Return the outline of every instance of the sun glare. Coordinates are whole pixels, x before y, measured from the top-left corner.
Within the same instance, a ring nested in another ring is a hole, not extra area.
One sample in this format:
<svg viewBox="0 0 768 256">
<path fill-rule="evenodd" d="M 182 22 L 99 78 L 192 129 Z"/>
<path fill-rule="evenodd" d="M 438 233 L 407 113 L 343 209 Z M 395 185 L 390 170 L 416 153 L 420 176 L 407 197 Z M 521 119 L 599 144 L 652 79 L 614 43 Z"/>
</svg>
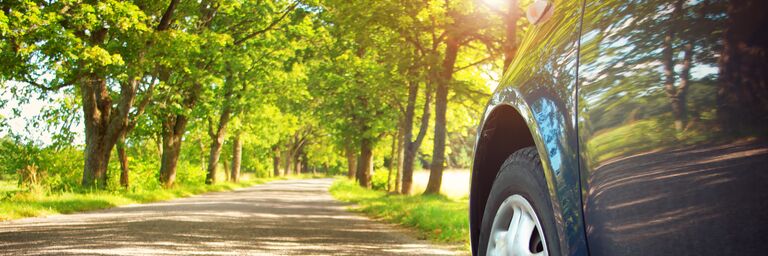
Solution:
<svg viewBox="0 0 768 256">
<path fill-rule="evenodd" d="M 510 0 L 479 0 L 481 1 L 486 5 L 491 8 L 499 10 L 504 9 Z"/>
</svg>

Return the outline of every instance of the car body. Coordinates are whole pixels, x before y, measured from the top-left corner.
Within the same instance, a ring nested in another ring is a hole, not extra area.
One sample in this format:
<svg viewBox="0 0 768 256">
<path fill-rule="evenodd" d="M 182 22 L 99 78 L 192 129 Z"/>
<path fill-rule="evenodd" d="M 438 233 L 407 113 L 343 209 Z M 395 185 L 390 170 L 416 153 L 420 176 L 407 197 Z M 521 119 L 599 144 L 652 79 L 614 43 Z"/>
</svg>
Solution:
<svg viewBox="0 0 768 256">
<path fill-rule="evenodd" d="M 768 250 L 768 120 L 768 5 L 762 1 L 670 0 L 553 1 L 554 15 L 548 20 L 532 27 L 519 52 L 491 98 L 479 126 L 472 173 L 470 200 L 470 228 L 473 254 L 478 254 L 480 227 L 493 181 L 507 157 L 521 148 L 536 146 L 540 158 L 556 226 L 557 242 L 563 255 L 704 255 L 761 254 Z"/>
</svg>

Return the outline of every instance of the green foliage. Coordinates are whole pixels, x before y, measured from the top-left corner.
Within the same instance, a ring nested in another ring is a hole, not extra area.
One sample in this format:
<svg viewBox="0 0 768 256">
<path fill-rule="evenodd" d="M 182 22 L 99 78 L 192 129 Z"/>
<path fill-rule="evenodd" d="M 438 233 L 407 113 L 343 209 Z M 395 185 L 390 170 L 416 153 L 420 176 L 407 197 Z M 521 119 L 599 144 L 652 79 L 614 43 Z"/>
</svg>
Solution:
<svg viewBox="0 0 768 256">
<path fill-rule="evenodd" d="M 372 189 L 377 190 L 386 190 L 387 188 L 387 182 L 388 170 L 383 168 L 379 169 L 375 169 L 377 170 L 373 173 L 371 180 Z"/>
<path fill-rule="evenodd" d="M 4 176 L 9 176 L 13 175 L 17 177 L 19 186 L 22 188 L 39 192 L 43 192 L 51 190 L 60 191 L 70 191 L 77 187 L 79 182 L 79 175 L 75 170 L 82 169 L 83 160 L 81 151 L 77 148 L 69 147 L 59 149 L 51 147 L 44 148 L 33 143 L 20 138 L 11 139 L 6 137 L 0 140 L 0 167 Z"/>
<path fill-rule="evenodd" d="M 0 173 L 7 176 L 15 174 L 20 170 L 28 166 L 37 164 L 40 155 L 38 147 L 30 143 L 19 143 L 19 138 L 13 138 L 5 137 L 0 139 Z"/>
<path fill-rule="evenodd" d="M 161 186 L 157 178 L 157 170 L 159 169 L 160 165 L 159 153 L 157 149 L 157 145 L 153 145 L 150 143 L 145 144 L 138 144 L 128 148 L 128 158 L 130 169 L 129 175 L 130 185 L 129 189 L 138 191 L 143 190 L 155 190 L 160 188 Z M 110 176 L 109 180 L 113 182 L 118 182 L 120 170 L 118 162 L 112 161 L 110 164 L 110 168 L 109 172 Z M 117 183 L 112 183 L 112 188 L 118 187 Z"/>
<path fill-rule="evenodd" d="M 468 219 L 468 204 L 466 200 L 456 201 L 439 195 L 421 196 L 388 195 L 384 192 L 365 189 L 358 186 L 353 182 L 342 178 L 335 181 L 330 190 L 331 194 L 339 200 L 357 204 L 354 210 L 388 221 L 417 229 L 420 235 L 429 240 L 452 243 L 462 243 L 468 251 L 469 248 Z"/>
</svg>

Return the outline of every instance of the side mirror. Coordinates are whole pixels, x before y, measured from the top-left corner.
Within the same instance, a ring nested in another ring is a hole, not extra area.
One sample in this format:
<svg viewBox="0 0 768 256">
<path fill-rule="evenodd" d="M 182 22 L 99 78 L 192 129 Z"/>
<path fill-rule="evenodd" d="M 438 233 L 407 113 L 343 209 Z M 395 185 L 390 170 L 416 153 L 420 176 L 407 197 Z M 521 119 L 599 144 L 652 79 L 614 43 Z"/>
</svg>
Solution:
<svg viewBox="0 0 768 256">
<path fill-rule="evenodd" d="M 542 23 L 546 21 L 552 17 L 554 11 L 554 7 L 549 1 L 543 0 L 537 0 L 527 7 L 526 15 L 528 20 L 531 24 L 536 25 Z"/>
</svg>

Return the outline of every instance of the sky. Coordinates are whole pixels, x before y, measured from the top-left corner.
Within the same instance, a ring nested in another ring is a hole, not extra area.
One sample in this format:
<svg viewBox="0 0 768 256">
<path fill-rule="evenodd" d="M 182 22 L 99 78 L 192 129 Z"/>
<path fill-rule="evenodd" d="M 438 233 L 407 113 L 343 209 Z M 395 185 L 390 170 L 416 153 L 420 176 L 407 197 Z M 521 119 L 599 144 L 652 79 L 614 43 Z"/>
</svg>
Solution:
<svg viewBox="0 0 768 256">
<path fill-rule="evenodd" d="M 43 145 L 49 145 L 53 142 L 52 139 L 53 134 L 48 131 L 44 124 L 38 127 L 32 127 L 30 119 L 38 118 L 45 108 L 55 107 L 56 105 L 46 100 L 42 100 L 35 98 L 30 99 L 29 102 L 23 103 L 13 98 L 12 94 L 9 92 L 9 88 L 23 86 L 23 84 L 13 81 L 9 81 L 0 87 L 0 101 L 5 101 L 6 103 L 0 110 L 0 119 L 4 119 L 8 126 L 0 128 L 0 137 L 4 137 L 8 135 L 9 131 L 32 140 L 36 143 Z M 71 142 L 71 145 L 84 145 L 84 128 L 82 123 L 78 123 L 71 126 L 75 133 L 75 140 Z M 49 99 L 59 99 L 65 96 L 60 93 L 53 93 Z M 19 110 L 19 116 L 14 116 L 14 108 Z"/>
</svg>

